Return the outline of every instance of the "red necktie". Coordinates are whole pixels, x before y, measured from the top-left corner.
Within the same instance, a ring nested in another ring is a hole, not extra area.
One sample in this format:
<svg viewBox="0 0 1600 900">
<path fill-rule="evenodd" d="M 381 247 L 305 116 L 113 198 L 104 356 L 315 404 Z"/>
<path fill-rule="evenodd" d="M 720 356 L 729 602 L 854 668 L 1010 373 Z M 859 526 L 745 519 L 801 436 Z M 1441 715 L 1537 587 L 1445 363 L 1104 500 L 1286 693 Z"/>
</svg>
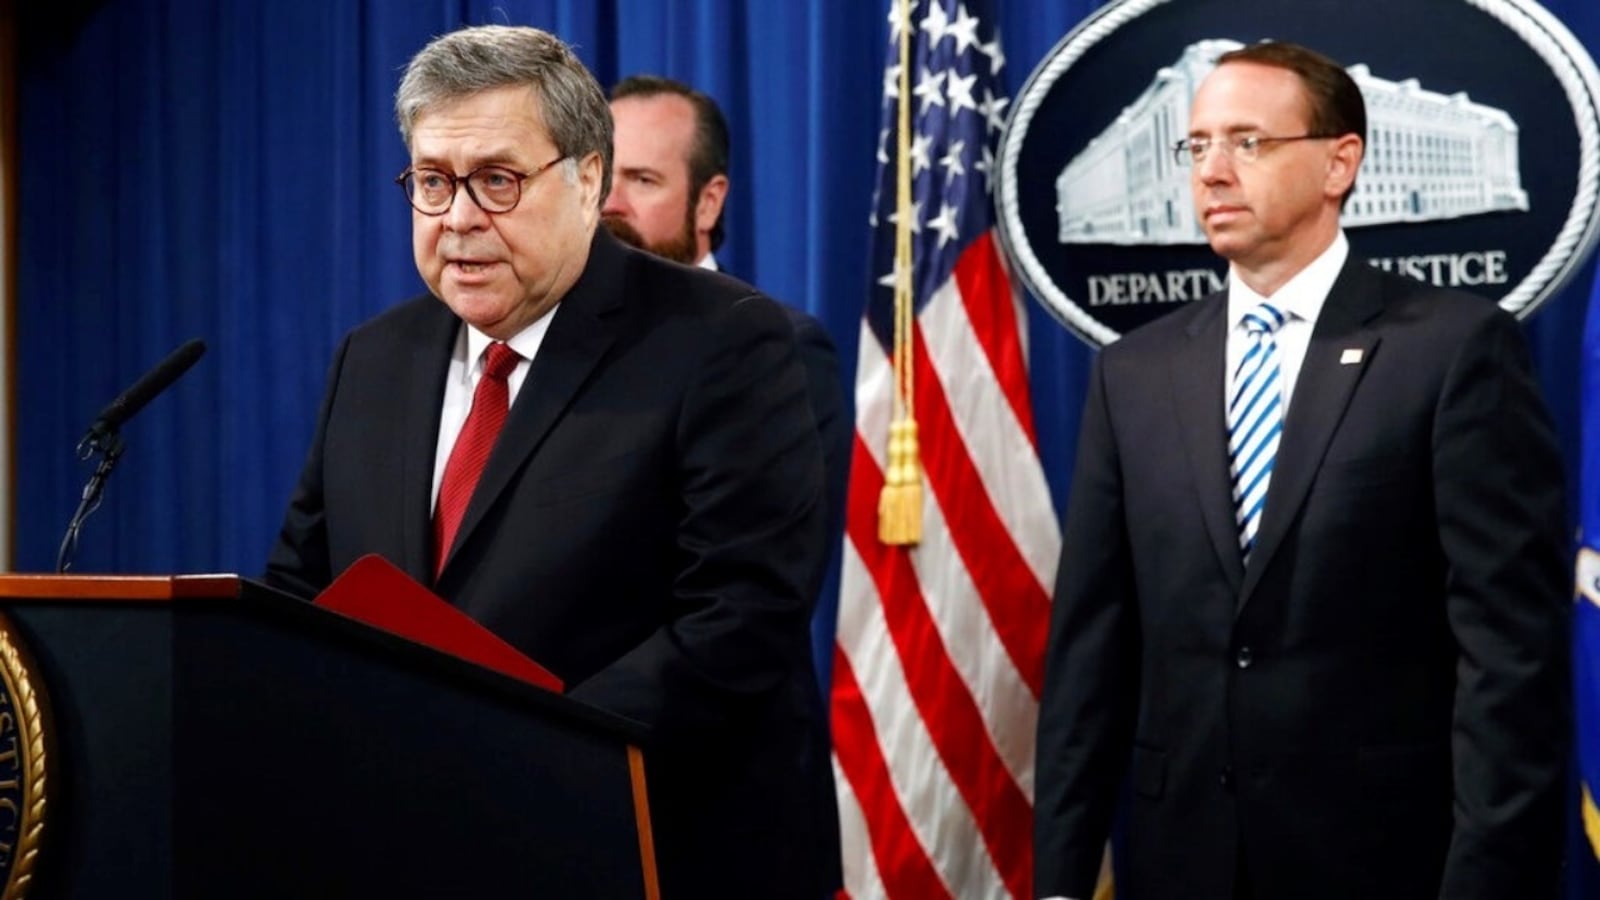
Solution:
<svg viewBox="0 0 1600 900">
<path fill-rule="evenodd" d="M 470 411 L 447 462 L 441 484 L 434 521 L 435 554 L 435 574 L 441 572 L 479 478 L 507 416 L 509 404 L 508 377 L 522 357 L 504 343 L 493 342 L 487 348 L 484 372 L 477 386 Z"/>
</svg>

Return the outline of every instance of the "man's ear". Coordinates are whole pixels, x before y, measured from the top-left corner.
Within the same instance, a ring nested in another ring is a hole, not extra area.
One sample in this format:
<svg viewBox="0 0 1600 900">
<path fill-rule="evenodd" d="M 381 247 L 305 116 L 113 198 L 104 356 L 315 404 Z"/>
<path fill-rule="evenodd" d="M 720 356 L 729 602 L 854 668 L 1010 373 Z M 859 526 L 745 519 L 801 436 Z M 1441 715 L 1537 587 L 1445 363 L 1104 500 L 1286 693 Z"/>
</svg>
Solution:
<svg viewBox="0 0 1600 900">
<path fill-rule="evenodd" d="M 1362 138 L 1353 134 L 1346 134 L 1336 139 L 1333 152 L 1330 157 L 1325 184 L 1325 192 L 1331 197 L 1342 197 L 1350 188 L 1354 181 L 1364 154 L 1364 143 Z"/>
<path fill-rule="evenodd" d="M 599 209 L 604 200 L 600 195 L 604 178 L 604 167 L 600 152 L 593 151 L 577 162 L 578 182 L 582 194 L 583 208 Z"/>
<path fill-rule="evenodd" d="M 719 174 L 710 178 L 702 188 L 695 204 L 694 217 L 697 234 L 709 234 L 722 213 L 729 186 L 727 175 Z"/>
</svg>

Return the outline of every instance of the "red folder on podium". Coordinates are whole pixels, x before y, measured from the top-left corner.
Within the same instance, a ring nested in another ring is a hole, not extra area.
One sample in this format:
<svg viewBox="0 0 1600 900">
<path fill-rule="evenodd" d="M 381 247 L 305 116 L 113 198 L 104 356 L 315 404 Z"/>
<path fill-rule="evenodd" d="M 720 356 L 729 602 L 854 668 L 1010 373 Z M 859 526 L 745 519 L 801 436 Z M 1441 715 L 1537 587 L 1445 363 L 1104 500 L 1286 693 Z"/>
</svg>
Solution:
<svg viewBox="0 0 1600 900">
<path fill-rule="evenodd" d="M 564 691 L 561 680 L 461 611 L 429 591 L 383 557 L 373 554 L 358 559 L 313 601 L 319 606 L 365 623 L 386 632 L 428 646 L 556 693 Z"/>
</svg>

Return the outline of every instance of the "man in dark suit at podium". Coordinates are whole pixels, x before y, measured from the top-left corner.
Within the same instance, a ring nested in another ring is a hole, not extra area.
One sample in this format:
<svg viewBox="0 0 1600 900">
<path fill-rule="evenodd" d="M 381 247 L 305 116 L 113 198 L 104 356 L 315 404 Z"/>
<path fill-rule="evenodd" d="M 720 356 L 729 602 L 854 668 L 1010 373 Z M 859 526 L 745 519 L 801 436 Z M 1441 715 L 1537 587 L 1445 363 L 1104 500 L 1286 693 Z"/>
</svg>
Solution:
<svg viewBox="0 0 1600 900">
<path fill-rule="evenodd" d="M 432 293 L 396 307 L 352 331 L 336 353 L 314 441 L 268 567 L 268 582 L 309 597 L 362 554 L 380 553 L 565 680 L 573 697 L 644 723 L 652 818 L 664 897 L 816 897 L 822 892 L 817 795 L 829 789 L 828 774 L 797 771 L 794 747 L 820 739 L 806 627 L 823 560 L 822 460 L 791 328 L 780 307 L 743 284 L 623 247 L 597 224 L 611 177 L 612 131 L 605 96 L 562 42 L 535 29 L 485 26 L 440 36 L 410 61 L 396 98 L 396 112 L 412 161 L 399 180 L 413 206 L 414 259 Z"/>
</svg>

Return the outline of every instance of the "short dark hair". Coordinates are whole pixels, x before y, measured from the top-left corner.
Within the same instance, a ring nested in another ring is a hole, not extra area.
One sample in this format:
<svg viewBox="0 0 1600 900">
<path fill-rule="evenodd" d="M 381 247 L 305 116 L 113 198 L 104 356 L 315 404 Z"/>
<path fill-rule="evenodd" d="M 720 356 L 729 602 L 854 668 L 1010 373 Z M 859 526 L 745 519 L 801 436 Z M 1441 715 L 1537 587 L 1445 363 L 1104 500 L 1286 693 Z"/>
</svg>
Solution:
<svg viewBox="0 0 1600 900">
<path fill-rule="evenodd" d="M 729 133 L 726 121 L 716 102 L 706 94 L 676 80 L 656 75 L 638 74 L 621 79 L 612 89 L 611 100 L 615 101 L 630 97 L 648 98 L 666 95 L 678 96 L 687 100 L 695 111 L 695 125 L 694 140 L 689 152 L 689 199 L 691 206 L 697 201 L 702 190 L 713 177 L 727 174 L 729 162 Z M 723 217 L 721 212 L 710 233 L 710 245 L 713 252 L 722 244 L 724 235 Z"/>
<path fill-rule="evenodd" d="M 1364 100 L 1356 83 L 1343 66 L 1327 56 L 1300 45 L 1288 42 L 1266 40 L 1224 53 L 1217 60 L 1217 66 L 1232 62 L 1247 62 L 1287 70 L 1299 78 L 1309 102 L 1308 133 L 1335 138 L 1354 133 L 1365 143 L 1367 139 L 1367 118 Z M 1346 200 L 1354 189 L 1354 181 L 1342 199 Z"/>
</svg>

